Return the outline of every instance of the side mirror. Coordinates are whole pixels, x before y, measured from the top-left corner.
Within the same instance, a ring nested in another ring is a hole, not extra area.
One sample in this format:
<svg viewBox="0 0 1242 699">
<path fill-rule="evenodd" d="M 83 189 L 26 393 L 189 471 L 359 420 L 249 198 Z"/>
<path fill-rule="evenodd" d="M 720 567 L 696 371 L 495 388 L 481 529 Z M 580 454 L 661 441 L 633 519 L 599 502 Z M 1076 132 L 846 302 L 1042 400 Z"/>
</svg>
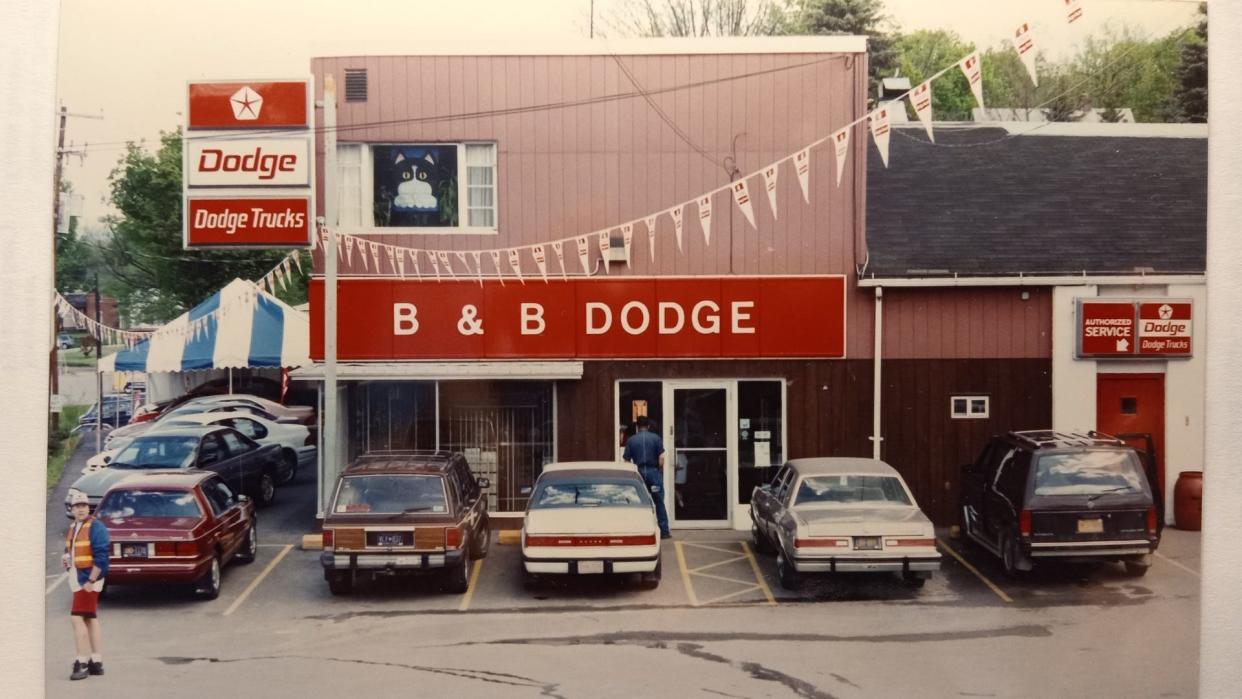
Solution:
<svg viewBox="0 0 1242 699">
<path fill-rule="evenodd" d="M 491 487 L 490 479 L 484 477 L 476 479 L 478 486 L 482 489 L 487 489 Z"/>
<path fill-rule="evenodd" d="M 110 463 L 112 459 L 109 457 L 105 456 L 102 463 L 106 464 Z"/>
<path fill-rule="evenodd" d="M 528 496 L 533 492 L 533 488 L 529 486 L 526 486 L 519 489 L 520 495 Z"/>
</svg>

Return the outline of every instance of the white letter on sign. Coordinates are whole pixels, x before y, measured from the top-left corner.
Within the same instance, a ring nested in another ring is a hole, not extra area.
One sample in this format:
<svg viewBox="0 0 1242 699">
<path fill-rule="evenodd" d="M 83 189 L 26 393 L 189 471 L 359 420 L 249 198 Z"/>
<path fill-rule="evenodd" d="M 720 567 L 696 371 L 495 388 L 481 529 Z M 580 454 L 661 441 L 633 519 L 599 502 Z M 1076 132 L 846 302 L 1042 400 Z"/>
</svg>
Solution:
<svg viewBox="0 0 1242 699">
<path fill-rule="evenodd" d="M 683 308 L 678 304 L 674 302 L 659 302 L 658 307 L 659 311 L 659 334 L 675 334 L 681 330 L 684 326 L 685 316 Z M 666 313 L 669 310 L 675 311 L 676 317 L 676 324 L 671 326 L 666 322 L 668 317 Z"/>
<path fill-rule="evenodd" d="M 610 308 L 606 304 L 597 302 L 587 302 L 585 307 L 586 309 L 586 334 L 591 335 L 605 334 L 610 328 L 612 320 L 612 313 Z M 595 320 L 596 315 L 595 311 L 603 311 L 603 325 L 596 325 Z"/>
<path fill-rule="evenodd" d="M 628 334 L 635 335 L 645 332 L 649 325 L 650 321 L 650 315 L 646 306 L 642 303 L 638 301 L 632 301 L 623 306 L 620 316 L 621 323 L 623 328 Z M 642 321 L 640 325 L 636 327 L 631 325 L 629 321 L 630 310 L 637 309 L 640 313 Z"/>
<path fill-rule="evenodd" d="M 720 307 L 714 302 L 707 299 L 696 304 L 692 311 L 692 323 L 695 330 L 702 334 L 719 334 L 720 330 L 720 322 L 718 314 Z M 710 308 L 712 312 L 705 317 L 709 325 L 703 325 L 703 318 L 701 312 L 705 308 Z"/>
<path fill-rule="evenodd" d="M 754 327 L 742 327 L 741 321 L 751 319 L 750 313 L 743 312 L 742 308 L 753 309 L 754 305 L 754 301 L 734 301 L 732 304 L 732 330 L 733 334 L 755 334 L 756 331 Z"/>
<path fill-rule="evenodd" d="M 521 335 L 539 335 L 543 333 L 546 328 L 546 323 L 543 318 L 544 309 L 541 304 L 533 303 L 520 303 L 521 327 Z"/>
<path fill-rule="evenodd" d="M 393 329 L 394 335 L 412 335 L 418 332 L 419 326 L 418 320 L 416 319 L 417 309 L 415 305 L 410 303 L 393 303 Z"/>
</svg>

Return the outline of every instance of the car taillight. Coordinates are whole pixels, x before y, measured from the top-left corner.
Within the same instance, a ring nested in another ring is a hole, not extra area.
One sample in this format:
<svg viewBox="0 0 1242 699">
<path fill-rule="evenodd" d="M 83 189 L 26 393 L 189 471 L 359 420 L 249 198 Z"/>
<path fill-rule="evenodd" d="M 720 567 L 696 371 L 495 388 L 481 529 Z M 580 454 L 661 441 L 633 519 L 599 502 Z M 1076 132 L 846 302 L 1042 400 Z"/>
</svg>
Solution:
<svg viewBox="0 0 1242 699">
<path fill-rule="evenodd" d="M 176 556 L 192 556 L 197 555 L 199 548 L 195 542 L 178 542 L 176 545 Z"/>
<path fill-rule="evenodd" d="M 1025 537 L 1030 537 L 1032 530 L 1032 518 L 1030 510 L 1021 510 L 1019 518 L 1019 526 L 1020 534 Z"/>
<path fill-rule="evenodd" d="M 583 536 L 561 535 L 527 535 L 525 539 L 526 545 L 539 547 L 556 546 L 602 547 L 611 546 L 646 546 L 653 545 L 658 541 L 655 534 L 647 535 L 605 535 Z"/>
<path fill-rule="evenodd" d="M 849 539 L 806 537 L 808 538 L 795 538 L 794 544 L 795 548 L 828 547 L 849 547 Z"/>
<path fill-rule="evenodd" d="M 1147 530 L 1149 534 L 1154 535 L 1157 533 L 1158 524 L 1157 515 L 1157 511 L 1155 506 L 1148 506 L 1146 513 L 1146 520 Z"/>
<path fill-rule="evenodd" d="M 445 527 L 445 548 L 458 548 L 461 544 L 461 531 L 459 527 Z"/>
<path fill-rule="evenodd" d="M 935 545 L 935 538 L 886 538 L 884 542 L 886 547 L 931 547 Z"/>
<path fill-rule="evenodd" d="M 334 532 L 330 529 L 324 529 L 322 533 L 322 541 L 324 549 L 332 549 L 334 546 Z"/>
<path fill-rule="evenodd" d="M 154 555 L 159 556 L 173 556 L 177 555 L 175 542 L 158 542 L 154 544 Z"/>
</svg>

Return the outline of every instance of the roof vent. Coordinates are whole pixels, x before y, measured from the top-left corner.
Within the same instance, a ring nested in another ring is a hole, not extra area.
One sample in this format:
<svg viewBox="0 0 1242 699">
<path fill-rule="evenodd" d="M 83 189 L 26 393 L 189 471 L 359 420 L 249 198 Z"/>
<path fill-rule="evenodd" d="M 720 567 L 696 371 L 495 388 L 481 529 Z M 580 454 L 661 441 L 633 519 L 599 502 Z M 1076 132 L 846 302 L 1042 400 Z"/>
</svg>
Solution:
<svg viewBox="0 0 1242 699">
<path fill-rule="evenodd" d="M 345 98 L 347 102 L 367 101 L 367 69 L 363 68 L 361 69 L 345 69 Z"/>
</svg>

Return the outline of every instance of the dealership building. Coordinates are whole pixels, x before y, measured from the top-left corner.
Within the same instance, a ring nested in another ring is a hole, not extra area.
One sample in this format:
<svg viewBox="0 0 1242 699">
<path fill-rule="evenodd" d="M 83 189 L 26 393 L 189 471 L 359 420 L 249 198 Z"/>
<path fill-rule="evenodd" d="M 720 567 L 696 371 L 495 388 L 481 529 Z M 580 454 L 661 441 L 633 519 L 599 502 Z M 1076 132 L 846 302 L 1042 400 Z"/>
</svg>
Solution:
<svg viewBox="0 0 1242 699">
<path fill-rule="evenodd" d="M 1014 428 L 1104 429 L 1155 434 L 1169 492 L 1177 471 L 1202 468 L 1202 318 L 1206 133 L 1192 128 L 1081 131 L 1066 127 L 938 125 L 933 145 L 921 128 L 893 125 L 888 166 L 881 162 L 864 120 L 831 139 L 867 113 L 865 39 L 858 37 L 647 40 L 564 47 L 497 47 L 489 56 L 431 50 L 419 55 L 326 56 L 312 61 L 316 108 L 316 209 L 337 240 L 337 450 L 320 456 L 320 510 L 342 465 L 368 450 L 461 450 L 475 471 L 491 478 L 490 506 L 499 524 L 526 507 L 522 491 L 552 461 L 617 459 L 639 415 L 653 417 L 666 443 L 667 502 L 673 527 L 749 528 L 749 494 L 776 463 L 809 456 L 880 456 L 902 472 L 923 508 L 940 524 L 954 523 L 959 465 L 974 458 L 988 435 Z M 293 376 L 314 382 L 324 379 L 325 247 L 316 247 L 310 292 L 312 365 Z M 1087 316 L 1097 319 L 1080 348 L 1078 336 Z"/>
</svg>

